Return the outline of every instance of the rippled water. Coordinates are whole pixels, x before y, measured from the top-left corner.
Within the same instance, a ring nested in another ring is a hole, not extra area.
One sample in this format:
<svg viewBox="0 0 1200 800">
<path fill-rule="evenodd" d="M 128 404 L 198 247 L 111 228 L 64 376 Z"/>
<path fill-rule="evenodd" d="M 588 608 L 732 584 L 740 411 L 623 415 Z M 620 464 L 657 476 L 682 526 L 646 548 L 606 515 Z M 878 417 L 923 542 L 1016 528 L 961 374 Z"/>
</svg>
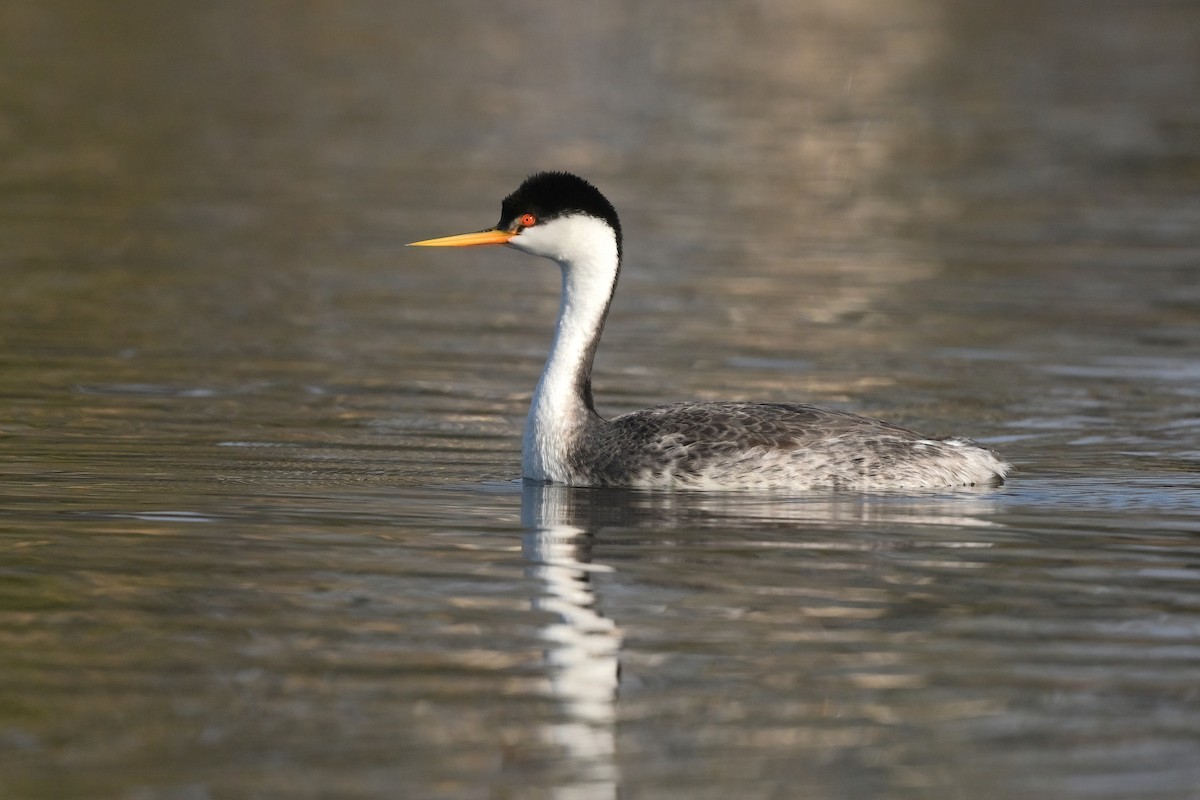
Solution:
<svg viewBox="0 0 1200 800">
<path fill-rule="evenodd" d="M 469 797 L 1200 798 L 1200 192 L 1200 84 L 1194 50 L 1200 15 L 1187 4 L 867 2 L 609 4 L 580 9 L 532 4 L 7 4 L 0 12 L 0 393 L 0 796 L 18 798 Z M 529 170 L 574 169 L 597 181 L 623 213 L 627 261 L 594 381 L 606 413 L 688 398 L 810 400 L 989 443 L 1019 468 L 1001 489 L 907 495 L 638 493 L 523 486 L 518 479 L 521 423 L 549 339 L 558 283 L 554 268 L 507 251 L 413 252 L 403 242 L 493 224 L 500 200 Z"/>
</svg>

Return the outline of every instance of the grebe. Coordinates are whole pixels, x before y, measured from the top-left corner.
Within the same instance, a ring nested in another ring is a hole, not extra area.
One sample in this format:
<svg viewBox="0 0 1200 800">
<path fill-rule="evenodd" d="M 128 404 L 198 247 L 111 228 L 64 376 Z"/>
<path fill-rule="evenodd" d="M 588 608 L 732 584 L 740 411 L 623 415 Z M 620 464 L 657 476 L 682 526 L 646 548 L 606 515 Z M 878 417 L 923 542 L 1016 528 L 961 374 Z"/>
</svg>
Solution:
<svg viewBox="0 0 1200 800">
<path fill-rule="evenodd" d="M 804 404 L 735 402 L 685 403 L 653 407 L 606 420 L 596 411 L 590 386 L 593 361 L 622 263 L 622 232 L 615 208 L 594 186 L 577 176 L 561 172 L 545 172 L 533 175 L 503 201 L 499 225 L 483 231 L 414 242 L 413 246 L 504 245 L 558 262 L 562 275 L 561 304 L 551 350 L 533 396 L 523 438 L 523 476 L 528 480 L 577 486 L 712 489 L 801 489 L 823 487 L 862 490 L 902 489 L 1002 483 L 1010 467 L 991 451 L 963 437 L 935 439 L 878 420 Z"/>
</svg>

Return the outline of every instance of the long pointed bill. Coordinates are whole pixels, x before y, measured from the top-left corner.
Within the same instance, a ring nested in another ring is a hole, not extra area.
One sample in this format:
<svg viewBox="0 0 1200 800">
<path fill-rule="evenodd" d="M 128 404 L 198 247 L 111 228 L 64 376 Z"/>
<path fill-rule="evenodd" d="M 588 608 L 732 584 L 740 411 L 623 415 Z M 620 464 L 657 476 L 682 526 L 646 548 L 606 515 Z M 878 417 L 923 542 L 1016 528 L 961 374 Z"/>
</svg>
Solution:
<svg viewBox="0 0 1200 800">
<path fill-rule="evenodd" d="M 508 231 L 492 229 L 473 233 L 468 233 L 425 240 L 410 243 L 406 246 L 441 247 L 458 247 L 488 245 L 505 244 L 515 235 Z"/>
</svg>

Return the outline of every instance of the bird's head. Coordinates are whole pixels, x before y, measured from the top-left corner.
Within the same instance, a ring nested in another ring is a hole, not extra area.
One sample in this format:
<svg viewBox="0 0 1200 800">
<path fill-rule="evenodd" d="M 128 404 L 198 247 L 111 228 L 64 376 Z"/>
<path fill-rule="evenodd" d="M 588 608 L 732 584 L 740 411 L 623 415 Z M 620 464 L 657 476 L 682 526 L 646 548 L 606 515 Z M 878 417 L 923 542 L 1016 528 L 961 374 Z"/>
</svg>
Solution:
<svg viewBox="0 0 1200 800">
<path fill-rule="evenodd" d="M 414 242 L 409 246 L 473 246 L 502 244 L 567 265 L 591 261 L 595 256 L 611 251 L 619 262 L 621 246 L 621 227 L 616 211 L 608 200 L 591 184 L 575 175 L 563 172 L 542 172 L 531 176 L 503 201 L 500 221 L 495 227 L 481 231 Z"/>
</svg>

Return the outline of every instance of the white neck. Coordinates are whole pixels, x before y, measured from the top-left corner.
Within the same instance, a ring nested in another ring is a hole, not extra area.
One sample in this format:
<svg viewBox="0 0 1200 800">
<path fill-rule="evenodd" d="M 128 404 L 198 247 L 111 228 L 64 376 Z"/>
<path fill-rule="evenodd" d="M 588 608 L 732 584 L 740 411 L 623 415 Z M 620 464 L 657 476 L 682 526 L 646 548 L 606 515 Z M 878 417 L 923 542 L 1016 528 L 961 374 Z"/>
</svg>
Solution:
<svg viewBox="0 0 1200 800">
<path fill-rule="evenodd" d="M 559 315 L 550 352 L 533 396 L 524 434 L 523 449 L 523 476 L 530 479 L 569 483 L 572 471 L 569 462 L 572 446 L 589 422 L 598 420 L 590 404 L 590 376 L 595 349 L 604 323 L 619 269 L 619 253 L 611 228 L 598 219 L 585 216 L 573 216 L 552 221 L 546 225 L 528 229 L 510 242 L 514 247 L 551 258 L 559 264 L 562 274 L 562 289 Z"/>
</svg>

